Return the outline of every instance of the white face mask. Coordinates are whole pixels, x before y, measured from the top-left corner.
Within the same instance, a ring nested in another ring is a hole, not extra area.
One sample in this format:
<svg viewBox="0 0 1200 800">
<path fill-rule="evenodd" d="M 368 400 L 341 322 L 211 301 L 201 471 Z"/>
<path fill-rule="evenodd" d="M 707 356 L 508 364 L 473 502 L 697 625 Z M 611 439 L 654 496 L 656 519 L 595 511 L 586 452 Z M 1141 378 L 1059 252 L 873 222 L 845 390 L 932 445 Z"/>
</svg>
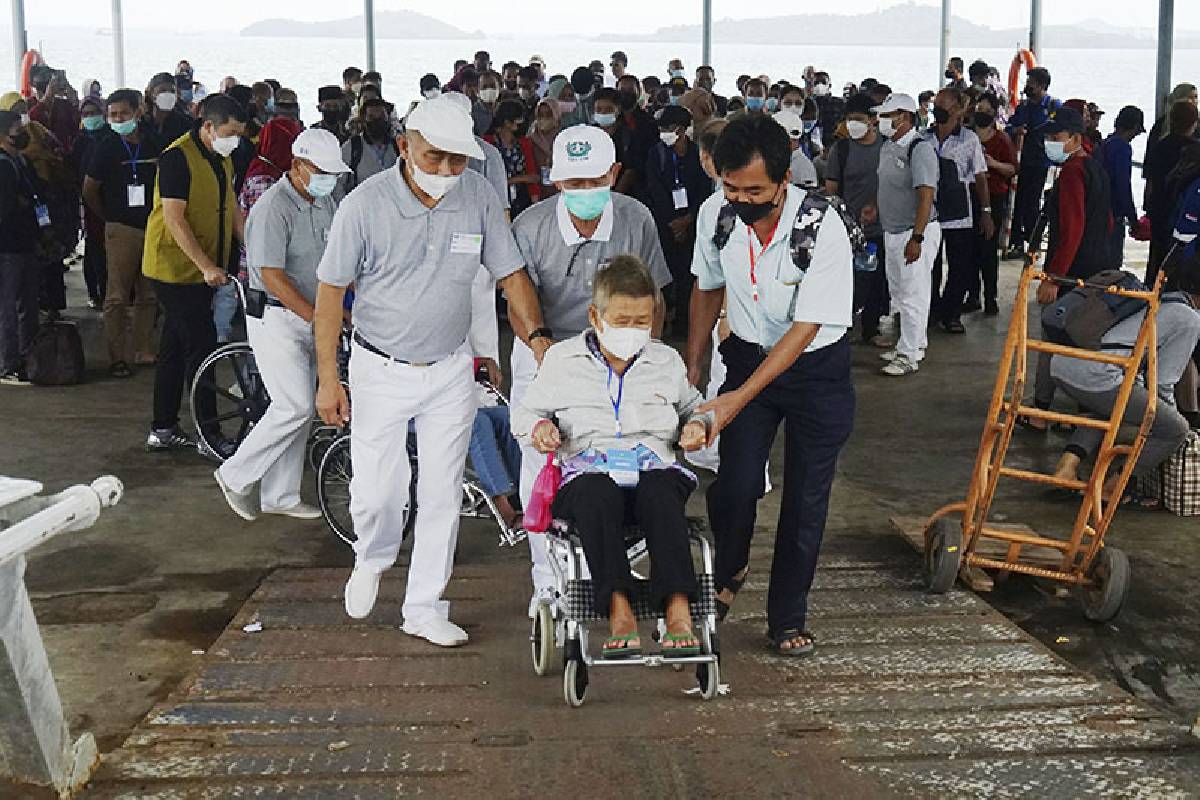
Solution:
<svg viewBox="0 0 1200 800">
<path fill-rule="evenodd" d="M 674 131 L 662 131 L 660 134 L 660 139 L 665 146 L 671 147 L 678 141 L 679 135 Z"/>
<path fill-rule="evenodd" d="M 431 88 L 424 91 L 423 96 L 427 99 L 435 99 L 441 95 L 440 89 L 436 88 Z"/>
<path fill-rule="evenodd" d="M 803 109 L 803 103 L 783 103 L 781 109 L 787 111 L 791 111 L 801 116 Z"/>
<path fill-rule="evenodd" d="M 439 200 L 453 188 L 460 181 L 461 175 L 442 176 L 444 175 L 426 173 L 409 160 L 412 179 L 421 190 L 435 200 Z"/>
<path fill-rule="evenodd" d="M 882 135 L 889 138 L 893 136 L 895 132 L 895 128 L 892 117 L 879 117 L 879 130 Z"/>
<path fill-rule="evenodd" d="M 641 352 L 650 341 L 650 328 L 630 327 L 617 327 L 602 321 L 602 327 L 597 327 L 597 334 L 600 344 L 614 356 L 618 359 L 625 360 L 629 359 Z"/>
<path fill-rule="evenodd" d="M 479 90 L 479 95 L 480 100 L 485 103 L 493 103 L 497 101 L 499 96 L 499 89 L 493 88 L 487 88 Z"/>
<path fill-rule="evenodd" d="M 825 96 L 829 94 L 830 90 L 829 85 L 825 83 L 816 83 L 813 87 L 813 93 L 817 96 Z"/>
<path fill-rule="evenodd" d="M 857 140 L 863 138 L 869 131 L 869 124 L 861 121 L 850 120 L 846 122 L 847 131 L 851 139 Z"/>
<path fill-rule="evenodd" d="M 173 92 L 163 92 L 157 95 L 155 102 L 157 109 L 165 111 L 169 111 L 176 107 L 177 97 Z"/>
<path fill-rule="evenodd" d="M 241 138 L 237 136 L 228 136 L 226 137 L 214 137 L 211 146 L 213 151 L 222 158 L 228 158 L 237 148 Z"/>
</svg>

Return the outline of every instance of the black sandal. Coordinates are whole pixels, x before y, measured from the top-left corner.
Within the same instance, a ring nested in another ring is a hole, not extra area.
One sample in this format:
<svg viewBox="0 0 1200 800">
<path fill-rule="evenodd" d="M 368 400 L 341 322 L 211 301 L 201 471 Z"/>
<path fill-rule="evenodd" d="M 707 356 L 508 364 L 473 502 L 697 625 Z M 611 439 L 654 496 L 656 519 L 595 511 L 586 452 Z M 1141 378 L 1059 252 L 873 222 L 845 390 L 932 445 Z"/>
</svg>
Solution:
<svg viewBox="0 0 1200 800">
<path fill-rule="evenodd" d="M 726 618 L 731 608 L 732 600 L 728 604 L 718 598 L 714 598 L 717 620 L 719 622 L 723 622 Z M 729 579 L 727 586 L 722 588 L 733 593 L 735 599 L 737 594 L 742 588 L 749 575 L 749 570 L 740 579 L 734 578 Z"/>
<path fill-rule="evenodd" d="M 128 378 L 132 376 L 132 372 L 126 362 L 122 361 L 116 361 L 111 364 L 109 368 L 109 372 L 112 377 L 119 378 Z"/>
<path fill-rule="evenodd" d="M 1016 417 L 1015 424 L 1019 427 L 1034 433 L 1041 435 L 1048 434 L 1051 426 L 1041 427 L 1034 425 L 1031 418 L 1027 416 L 1021 415 Z"/>
<path fill-rule="evenodd" d="M 816 638 L 810 632 L 795 628 L 790 628 L 781 632 L 772 639 L 775 649 L 779 655 L 787 657 L 798 657 L 810 655 L 814 652 Z M 799 647 L 784 648 L 783 644 L 798 639 L 807 642 Z"/>
<path fill-rule="evenodd" d="M 1160 499 L 1143 493 L 1132 486 L 1127 486 L 1119 502 L 1119 507 L 1124 507 L 1128 506 L 1140 511 L 1157 511 L 1162 509 L 1162 503 Z"/>
</svg>

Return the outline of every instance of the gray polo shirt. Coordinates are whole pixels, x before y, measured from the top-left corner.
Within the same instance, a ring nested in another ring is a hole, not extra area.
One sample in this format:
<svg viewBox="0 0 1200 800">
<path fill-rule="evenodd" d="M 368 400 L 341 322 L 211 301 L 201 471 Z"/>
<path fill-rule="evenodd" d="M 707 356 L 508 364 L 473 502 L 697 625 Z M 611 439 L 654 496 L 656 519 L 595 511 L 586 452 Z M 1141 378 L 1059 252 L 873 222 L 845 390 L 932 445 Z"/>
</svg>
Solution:
<svg viewBox="0 0 1200 800">
<path fill-rule="evenodd" d="M 353 163 L 352 155 L 354 151 L 354 137 L 342 144 L 342 158 L 345 163 L 354 168 L 355 185 L 380 172 L 390 169 L 397 161 L 396 147 L 393 141 L 388 141 L 381 144 L 368 143 L 365 138 L 360 135 L 361 147 L 361 154 L 357 164 Z"/>
<path fill-rule="evenodd" d="M 884 144 L 879 158 L 877 203 L 880 223 L 886 233 L 903 233 L 914 228 L 917 208 L 917 187 L 924 186 L 932 187 L 936 193 L 939 176 L 938 156 L 930 142 L 922 140 L 916 145 L 909 164 L 909 146 L 918 135 L 914 128 L 898 141 L 887 140 Z M 931 208 L 930 221 L 937 220 L 936 209 Z"/>
<path fill-rule="evenodd" d="M 592 298 L 592 285 L 596 271 L 617 255 L 628 254 L 639 256 L 648 267 L 659 289 L 671 283 L 672 277 L 665 261 L 654 220 L 646 206 L 634 199 L 614 192 L 600 219 L 598 227 L 591 239 L 581 238 L 571 221 L 562 194 L 541 201 L 521 213 L 513 223 L 513 233 L 531 278 L 539 292 L 545 325 L 551 329 L 555 339 L 562 340 L 577 335 L 589 326 L 587 310 Z"/>
<path fill-rule="evenodd" d="M 317 266 L 324 253 L 337 206 L 332 197 L 315 198 L 311 203 L 298 193 L 285 174 L 262 195 L 252 208 L 246 223 L 247 264 L 252 288 L 267 291 L 260 274 L 263 267 L 284 269 L 294 286 L 310 303 L 315 301 L 317 281 Z"/>
<path fill-rule="evenodd" d="M 432 210 L 424 207 L 401 177 L 398 166 L 372 177 L 347 196 L 336 214 L 326 250 L 316 273 L 320 281 L 337 287 L 355 283 L 354 320 L 357 332 L 376 347 L 397 358 L 415 362 L 435 361 L 451 355 L 466 340 L 471 322 L 471 285 L 482 264 L 498 281 L 518 271 L 523 264 L 498 199 L 483 178 L 469 169 Z"/>
<path fill-rule="evenodd" d="M 839 140 L 829 149 L 826 165 L 826 180 L 838 183 L 838 195 L 843 198 L 855 219 L 861 219 L 861 213 L 864 207 L 876 204 L 879 181 L 878 169 L 884 140 L 877 132 L 873 144 L 867 145 L 852 139 Z M 871 224 L 862 226 L 864 234 L 869 237 L 882 236 L 882 228 L 877 220 Z M 842 174 L 841 155 L 845 147 L 845 175 Z"/>
<path fill-rule="evenodd" d="M 484 153 L 484 159 L 469 159 L 468 168 L 474 170 L 483 176 L 494 188 L 504 209 L 509 209 L 511 205 L 509 196 L 507 171 L 502 156 L 497 148 L 485 140 L 477 136 L 476 141 Z"/>
</svg>

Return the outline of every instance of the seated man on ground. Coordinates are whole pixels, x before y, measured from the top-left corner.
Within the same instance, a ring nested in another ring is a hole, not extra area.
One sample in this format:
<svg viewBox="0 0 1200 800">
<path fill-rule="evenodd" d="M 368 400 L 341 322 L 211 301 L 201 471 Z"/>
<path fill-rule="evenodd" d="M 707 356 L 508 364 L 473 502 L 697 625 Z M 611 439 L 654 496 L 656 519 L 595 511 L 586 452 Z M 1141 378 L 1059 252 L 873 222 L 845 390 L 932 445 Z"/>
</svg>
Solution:
<svg viewBox="0 0 1200 800">
<path fill-rule="evenodd" d="M 1176 451 L 1190 429 L 1188 423 L 1174 405 L 1174 389 L 1192 357 L 1200 337 L 1200 256 L 1194 255 L 1180 261 L 1176 282 L 1180 291 L 1164 292 L 1157 318 L 1158 400 L 1155 418 L 1133 474 L 1136 478 L 1146 475 Z M 1051 364 L 1051 374 L 1057 384 L 1087 411 L 1104 418 L 1111 416 L 1124 375 L 1119 366 L 1054 355 Z M 1056 477 L 1077 480 L 1082 462 L 1095 455 L 1100 446 L 1104 431 L 1081 427 L 1075 431 L 1061 456 L 1055 473 Z M 1101 349 L 1107 353 L 1127 356 L 1131 353 L 1146 312 L 1142 311 L 1114 325 L 1102 338 Z M 1140 425 L 1146 411 L 1150 391 L 1140 383 L 1134 385 L 1123 420 L 1128 425 Z M 1132 481 L 1122 500 L 1151 508 L 1157 507 L 1156 501 L 1140 496 Z M 1111 496 L 1120 468 L 1113 465 L 1105 482 L 1105 496 Z"/>
<path fill-rule="evenodd" d="M 663 638 L 663 655 L 679 657 L 699 654 L 701 645 L 692 629 L 689 603 L 699 591 L 690 550 L 685 504 L 698 481 L 675 460 L 674 446 L 690 451 L 705 444 L 709 421 L 693 413 L 703 398 L 687 381 L 683 360 L 671 347 L 650 339 L 658 288 L 645 265 L 634 256 L 619 256 L 596 274 L 589 314 L 591 328 L 550 348 L 533 383 L 512 411 L 513 435 L 544 453 L 559 452 L 564 478 L 551 511 L 569 522 L 580 535 L 592 577 L 597 608 L 609 616 L 611 633 L 602 650 L 605 658 L 633 657 L 642 653 L 636 618 L 630 599 L 633 581 L 624 541 L 625 525 L 635 523 L 645 536 L 652 564 L 651 587 L 655 602 L 665 608 L 667 631 Z"/>
</svg>

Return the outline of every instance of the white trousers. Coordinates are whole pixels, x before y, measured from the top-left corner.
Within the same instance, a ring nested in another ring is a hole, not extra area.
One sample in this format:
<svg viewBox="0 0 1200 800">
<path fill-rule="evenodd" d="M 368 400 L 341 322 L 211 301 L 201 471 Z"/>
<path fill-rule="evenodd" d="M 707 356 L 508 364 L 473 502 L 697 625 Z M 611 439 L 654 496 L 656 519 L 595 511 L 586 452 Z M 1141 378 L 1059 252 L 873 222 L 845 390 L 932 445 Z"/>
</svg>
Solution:
<svg viewBox="0 0 1200 800">
<path fill-rule="evenodd" d="M 510 372 L 512 379 L 510 403 L 517 405 L 537 374 L 537 363 L 532 351 L 521 340 L 515 339 L 510 360 Z M 555 575 L 550 564 L 550 558 L 545 535 L 532 534 L 527 537 L 532 561 L 532 580 L 535 591 L 555 586 Z M 529 445 L 523 443 L 521 469 L 519 485 L 519 494 L 523 508 L 528 508 L 534 483 L 546 460 L 545 456 Z"/>
<path fill-rule="evenodd" d="M 238 492 L 244 492 L 261 479 L 260 504 L 264 511 L 287 509 L 299 504 L 307 439 L 314 416 L 316 370 L 312 328 L 304 320 L 287 309 L 268 305 L 261 320 L 247 317 L 247 332 L 262 379 L 271 399 L 268 409 L 231 457 L 220 468 L 221 477 L 230 488 Z"/>
<path fill-rule="evenodd" d="M 886 271 L 892 307 L 900 314 L 900 332 L 896 351 L 914 361 L 920 360 L 927 346 L 927 332 L 931 299 L 933 265 L 941 243 L 941 230 L 935 221 L 926 226 L 920 257 L 911 264 L 905 263 L 904 249 L 911 236 L 911 229 L 901 233 L 884 233 L 886 261 Z"/>
<path fill-rule="evenodd" d="M 407 448 L 409 422 L 414 422 L 418 445 L 417 515 L 403 613 L 405 621 L 418 625 L 434 617 L 447 618 L 450 604 L 441 598 L 452 572 L 459 525 L 463 473 L 476 406 L 471 357 L 464 349 L 430 367 L 417 367 L 400 364 L 353 344 L 350 367 L 352 481 L 350 508 L 357 540 L 355 544 L 356 566 L 380 572 L 392 566 L 399 552 L 408 503 L 411 469 Z"/>
</svg>

